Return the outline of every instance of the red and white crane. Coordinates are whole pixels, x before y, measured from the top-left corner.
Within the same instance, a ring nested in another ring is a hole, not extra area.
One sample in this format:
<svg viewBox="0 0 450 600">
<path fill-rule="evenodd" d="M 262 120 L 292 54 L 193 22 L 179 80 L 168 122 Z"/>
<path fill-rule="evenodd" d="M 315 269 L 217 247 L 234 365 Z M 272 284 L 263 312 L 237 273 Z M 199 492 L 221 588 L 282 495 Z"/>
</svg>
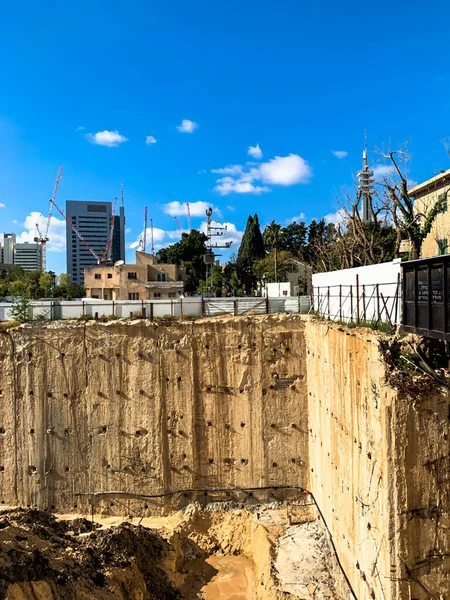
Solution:
<svg viewBox="0 0 450 600">
<path fill-rule="evenodd" d="M 146 251 L 147 239 L 147 219 L 148 207 L 144 207 L 144 221 L 143 232 L 142 237 L 140 241 L 140 251 L 145 253 Z"/>
<path fill-rule="evenodd" d="M 102 263 L 110 263 L 111 259 L 111 254 L 113 239 L 115 216 L 117 197 L 115 197 L 113 203 L 112 211 L 111 215 L 110 230 L 109 238 L 106 246 L 103 252 L 101 257 Z"/>
<path fill-rule="evenodd" d="M 36 228 L 38 236 L 34 238 L 34 241 L 41 244 L 40 263 L 40 270 L 45 272 L 46 266 L 46 244 L 49 240 L 48 236 L 54 202 L 56 198 L 60 182 L 62 178 L 63 167 L 61 166 L 58 171 L 54 184 L 53 192 L 49 202 L 49 211 L 46 223 L 44 234 L 41 233 L 38 222 L 36 224 Z"/>
<path fill-rule="evenodd" d="M 174 216 L 174 218 L 181 233 L 183 232 L 183 230 L 180 222 L 178 218 L 179 217 Z"/>
</svg>

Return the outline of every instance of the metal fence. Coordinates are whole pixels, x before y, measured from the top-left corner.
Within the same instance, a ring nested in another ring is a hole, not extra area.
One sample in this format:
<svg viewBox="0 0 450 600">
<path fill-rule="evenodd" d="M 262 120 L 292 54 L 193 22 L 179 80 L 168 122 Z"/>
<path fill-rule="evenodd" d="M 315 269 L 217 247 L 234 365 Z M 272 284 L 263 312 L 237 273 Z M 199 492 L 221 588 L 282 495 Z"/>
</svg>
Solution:
<svg viewBox="0 0 450 600">
<path fill-rule="evenodd" d="M 231 315 L 240 315 L 286 313 L 308 313 L 311 305 L 309 296 L 302 297 L 264 298 L 247 297 L 231 298 L 204 298 L 196 297 L 172 300 L 115 301 L 94 300 L 64 301 L 55 300 L 31 302 L 28 311 L 28 320 L 46 320 L 91 318 L 145 318 L 152 319 L 160 317 L 180 317 L 187 316 L 191 317 L 212 316 L 224 314 Z M 13 304 L 9 302 L 0 303 L 0 321 L 11 320 Z"/>
<path fill-rule="evenodd" d="M 397 281 L 371 284 L 360 284 L 357 274 L 355 284 L 343 284 L 314 288 L 313 295 L 313 308 L 319 316 L 335 321 L 347 322 L 353 322 L 358 325 L 365 322 L 374 324 L 384 322 L 393 325 L 399 323 L 401 319 L 401 287 L 400 276 Z"/>
</svg>

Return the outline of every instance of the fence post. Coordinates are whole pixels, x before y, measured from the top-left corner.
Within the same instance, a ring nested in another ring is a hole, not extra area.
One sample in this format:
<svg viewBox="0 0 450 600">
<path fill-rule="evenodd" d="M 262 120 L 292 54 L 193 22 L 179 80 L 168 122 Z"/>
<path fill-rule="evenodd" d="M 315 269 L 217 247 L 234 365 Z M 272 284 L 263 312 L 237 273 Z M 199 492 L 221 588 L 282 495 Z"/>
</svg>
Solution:
<svg viewBox="0 0 450 600">
<path fill-rule="evenodd" d="M 180 312 L 182 318 L 183 316 L 183 305 L 182 298 L 180 298 Z"/>
<path fill-rule="evenodd" d="M 350 285 L 350 320 L 353 324 L 353 287 L 354 286 Z"/>
<path fill-rule="evenodd" d="M 365 284 L 363 284 L 362 287 L 362 291 L 363 309 L 363 320 L 366 321 L 366 311 L 365 294 Z"/>
<path fill-rule="evenodd" d="M 380 311 L 380 305 L 379 288 L 379 284 L 376 284 L 376 291 L 377 309 L 377 322 L 380 321 L 380 316 L 381 318 Z"/>
<path fill-rule="evenodd" d="M 154 315 L 154 306 L 152 301 L 150 304 L 150 320 L 153 321 Z"/>
<path fill-rule="evenodd" d="M 114 318 L 115 314 L 115 304 L 113 299 L 112 301 L 112 315 Z"/>
<path fill-rule="evenodd" d="M 342 320 L 342 286 L 340 283 L 339 288 L 339 318 L 341 322 Z"/>
<path fill-rule="evenodd" d="M 237 316 L 238 314 L 238 301 L 236 298 L 234 301 L 234 316 Z"/>
<path fill-rule="evenodd" d="M 359 299 L 359 276 L 360 275 L 356 274 L 356 295 L 357 311 L 357 315 L 356 317 L 357 321 L 357 325 L 359 325 L 360 321 Z"/>
<path fill-rule="evenodd" d="M 317 306 L 317 310 L 318 316 L 322 316 L 320 314 L 320 286 L 318 286 L 317 291 L 317 299 L 318 301 Z"/>
<path fill-rule="evenodd" d="M 173 300 L 171 300 L 171 314 L 172 318 L 174 316 L 173 305 Z"/>
<path fill-rule="evenodd" d="M 205 316 L 206 312 L 205 314 L 206 305 L 204 297 L 202 295 L 201 304 L 202 316 Z"/>
<path fill-rule="evenodd" d="M 82 314 L 83 318 L 85 314 L 85 303 L 86 302 L 82 301 Z"/>
<path fill-rule="evenodd" d="M 266 314 L 269 314 L 269 298 L 266 294 L 265 302 L 266 308 Z M 267 293 L 267 290 L 266 291 Z"/>
<path fill-rule="evenodd" d="M 330 321 L 330 286 L 328 286 L 327 294 L 328 306 L 328 318 Z"/>
<path fill-rule="evenodd" d="M 400 286 L 401 282 L 400 277 L 400 273 L 399 271 L 397 278 L 397 283 L 395 301 L 395 312 L 394 325 L 396 325 L 397 324 L 398 308 L 399 295 L 401 287 Z M 446 309 L 445 314 L 447 314 L 447 310 Z"/>
<path fill-rule="evenodd" d="M 145 300 L 141 299 L 141 314 L 142 318 L 144 314 L 144 301 Z"/>
</svg>

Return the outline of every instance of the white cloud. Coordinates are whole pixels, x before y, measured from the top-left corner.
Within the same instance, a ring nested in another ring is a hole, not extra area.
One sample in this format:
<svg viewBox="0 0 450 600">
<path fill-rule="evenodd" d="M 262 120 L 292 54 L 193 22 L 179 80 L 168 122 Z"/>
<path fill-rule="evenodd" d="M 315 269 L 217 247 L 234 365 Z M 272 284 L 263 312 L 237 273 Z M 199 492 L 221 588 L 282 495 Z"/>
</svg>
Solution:
<svg viewBox="0 0 450 600">
<path fill-rule="evenodd" d="M 221 236 L 219 242 L 221 245 L 227 242 L 232 242 L 233 246 L 241 244 L 240 243 L 243 235 L 243 231 L 239 231 L 234 224 L 230 222 L 226 222 L 220 223 L 213 220 L 212 225 L 228 228 L 223 232 L 223 236 Z M 201 223 L 199 230 L 206 234 L 207 228 L 207 220 Z M 220 253 L 220 250 L 217 251 Z"/>
<path fill-rule="evenodd" d="M 146 145 L 152 145 L 157 143 L 157 141 L 155 137 L 150 135 L 148 136 L 146 136 L 146 142 L 145 140 Z"/>
<path fill-rule="evenodd" d="M 236 180 L 231 177 L 225 177 L 217 180 L 217 185 L 213 188 L 221 195 L 227 195 L 231 193 L 248 194 L 255 194 L 257 195 L 265 192 L 269 192 L 270 188 L 266 186 L 259 186 L 247 181 Z"/>
<path fill-rule="evenodd" d="M 304 221 L 306 217 L 304 213 L 300 213 L 299 215 L 291 217 L 291 218 L 287 220 L 287 223 L 291 223 L 295 222 L 298 223 Z"/>
<path fill-rule="evenodd" d="M 82 131 L 86 129 L 84 126 L 78 126 L 76 130 L 77 132 Z"/>
<path fill-rule="evenodd" d="M 50 223 L 48 235 L 49 239 L 46 246 L 48 252 L 64 252 L 66 247 L 66 222 L 52 215 Z M 36 237 L 36 223 L 38 223 L 41 233 L 44 234 L 48 217 L 44 217 L 40 212 L 31 212 L 25 219 L 23 226 L 25 230 L 17 235 L 17 243 L 28 242 L 34 242 L 34 238 Z"/>
<path fill-rule="evenodd" d="M 0 208 L 4 208 L 7 206 L 5 204 L 1 203 L 0 204 Z"/>
<path fill-rule="evenodd" d="M 132 229 L 129 227 L 128 226 L 125 230 L 125 233 L 131 233 Z"/>
<path fill-rule="evenodd" d="M 177 130 L 181 133 L 193 133 L 193 132 L 198 126 L 196 122 L 187 119 L 183 119 L 180 125 L 177 126 Z"/>
<path fill-rule="evenodd" d="M 228 205 L 226 206 L 227 210 L 234 212 L 236 209 L 235 207 L 231 205 Z"/>
<path fill-rule="evenodd" d="M 158 244 L 160 248 L 161 246 L 159 243 L 163 241 L 166 235 L 165 230 L 158 228 L 153 227 L 153 239 L 155 247 Z M 151 252 L 151 229 L 149 226 L 146 230 L 146 240 L 147 252 Z M 136 241 L 132 242 L 128 247 L 132 249 L 138 248 L 140 244 L 140 240 L 142 239 L 143 235 L 143 231 L 141 231 Z"/>
<path fill-rule="evenodd" d="M 348 152 L 343 150 L 339 150 L 337 151 L 331 151 L 334 156 L 339 159 L 342 159 L 347 157 L 348 156 Z"/>
<path fill-rule="evenodd" d="M 85 135 L 85 139 L 89 141 L 91 144 L 104 146 L 109 147 L 117 147 L 122 143 L 128 141 L 128 139 L 120 134 L 117 130 L 113 131 L 104 130 L 93 134 L 89 133 Z"/>
<path fill-rule="evenodd" d="M 14 223 L 12 224 L 17 224 L 18 222 L 18 221 L 14 219 L 12 222 Z"/>
<path fill-rule="evenodd" d="M 393 165 L 377 165 L 372 169 L 375 179 L 379 179 L 386 176 L 393 174 L 395 171 L 395 169 Z"/>
<path fill-rule="evenodd" d="M 307 183 L 313 174 L 308 162 L 298 155 L 293 154 L 283 157 L 278 156 L 268 161 L 260 164 L 250 163 L 245 166 L 239 165 L 229 165 L 220 169 L 213 169 L 212 173 L 227 175 L 216 180 L 215 191 L 222 195 L 227 195 L 231 193 L 250 194 L 259 194 L 271 191 L 271 188 L 264 184 L 288 186 L 300 183 Z"/>
<path fill-rule="evenodd" d="M 262 180 L 267 183 L 289 186 L 298 183 L 304 183 L 308 182 L 312 175 L 312 171 L 308 163 L 301 157 L 295 154 L 291 154 L 285 157 L 276 157 L 265 163 L 261 164 L 260 168 L 260 172 L 262 176 Z"/>
<path fill-rule="evenodd" d="M 205 217 L 205 212 L 210 206 L 216 215 L 220 217 L 220 211 L 217 207 L 213 206 L 209 203 L 202 201 L 198 201 L 189 203 L 191 217 Z M 186 203 L 181 203 L 178 201 L 172 201 L 167 204 L 163 205 L 163 212 L 172 216 L 182 216 L 187 215 L 187 208 Z"/>
<path fill-rule="evenodd" d="M 343 223 L 345 219 L 345 212 L 343 209 L 339 209 L 334 213 L 330 213 L 326 215 L 325 215 L 324 219 L 327 225 L 328 224 L 333 224 L 338 225 Z"/>
<path fill-rule="evenodd" d="M 256 146 L 249 146 L 248 149 L 248 155 L 252 156 L 253 158 L 258 159 L 262 158 L 263 154 L 259 144 L 256 144 Z"/>
</svg>

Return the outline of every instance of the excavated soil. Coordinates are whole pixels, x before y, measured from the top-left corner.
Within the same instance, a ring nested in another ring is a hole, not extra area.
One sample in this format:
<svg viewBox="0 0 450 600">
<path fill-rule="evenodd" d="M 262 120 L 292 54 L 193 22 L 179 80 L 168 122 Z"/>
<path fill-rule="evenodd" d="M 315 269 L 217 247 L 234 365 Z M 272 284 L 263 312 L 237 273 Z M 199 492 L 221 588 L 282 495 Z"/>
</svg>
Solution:
<svg viewBox="0 0 450 600">
<path fill-rule="evenodd" d="M 213 600 L 285 600 L 289 598 L 343 600 L 347 597 L 340 572 L 321 522 L 309 506 L 278 505 L 243 507 L 212 505 L 203 508 L 194 504 L 167 517 L 128 520 L 95 515 L 93 521 L 77 516 L 55 516 L 46 512 L 30 509 L 11 509 L 0 512 L 0 600 L 88 600 L 170 600 L 179 598 Z"/>
</svg>

